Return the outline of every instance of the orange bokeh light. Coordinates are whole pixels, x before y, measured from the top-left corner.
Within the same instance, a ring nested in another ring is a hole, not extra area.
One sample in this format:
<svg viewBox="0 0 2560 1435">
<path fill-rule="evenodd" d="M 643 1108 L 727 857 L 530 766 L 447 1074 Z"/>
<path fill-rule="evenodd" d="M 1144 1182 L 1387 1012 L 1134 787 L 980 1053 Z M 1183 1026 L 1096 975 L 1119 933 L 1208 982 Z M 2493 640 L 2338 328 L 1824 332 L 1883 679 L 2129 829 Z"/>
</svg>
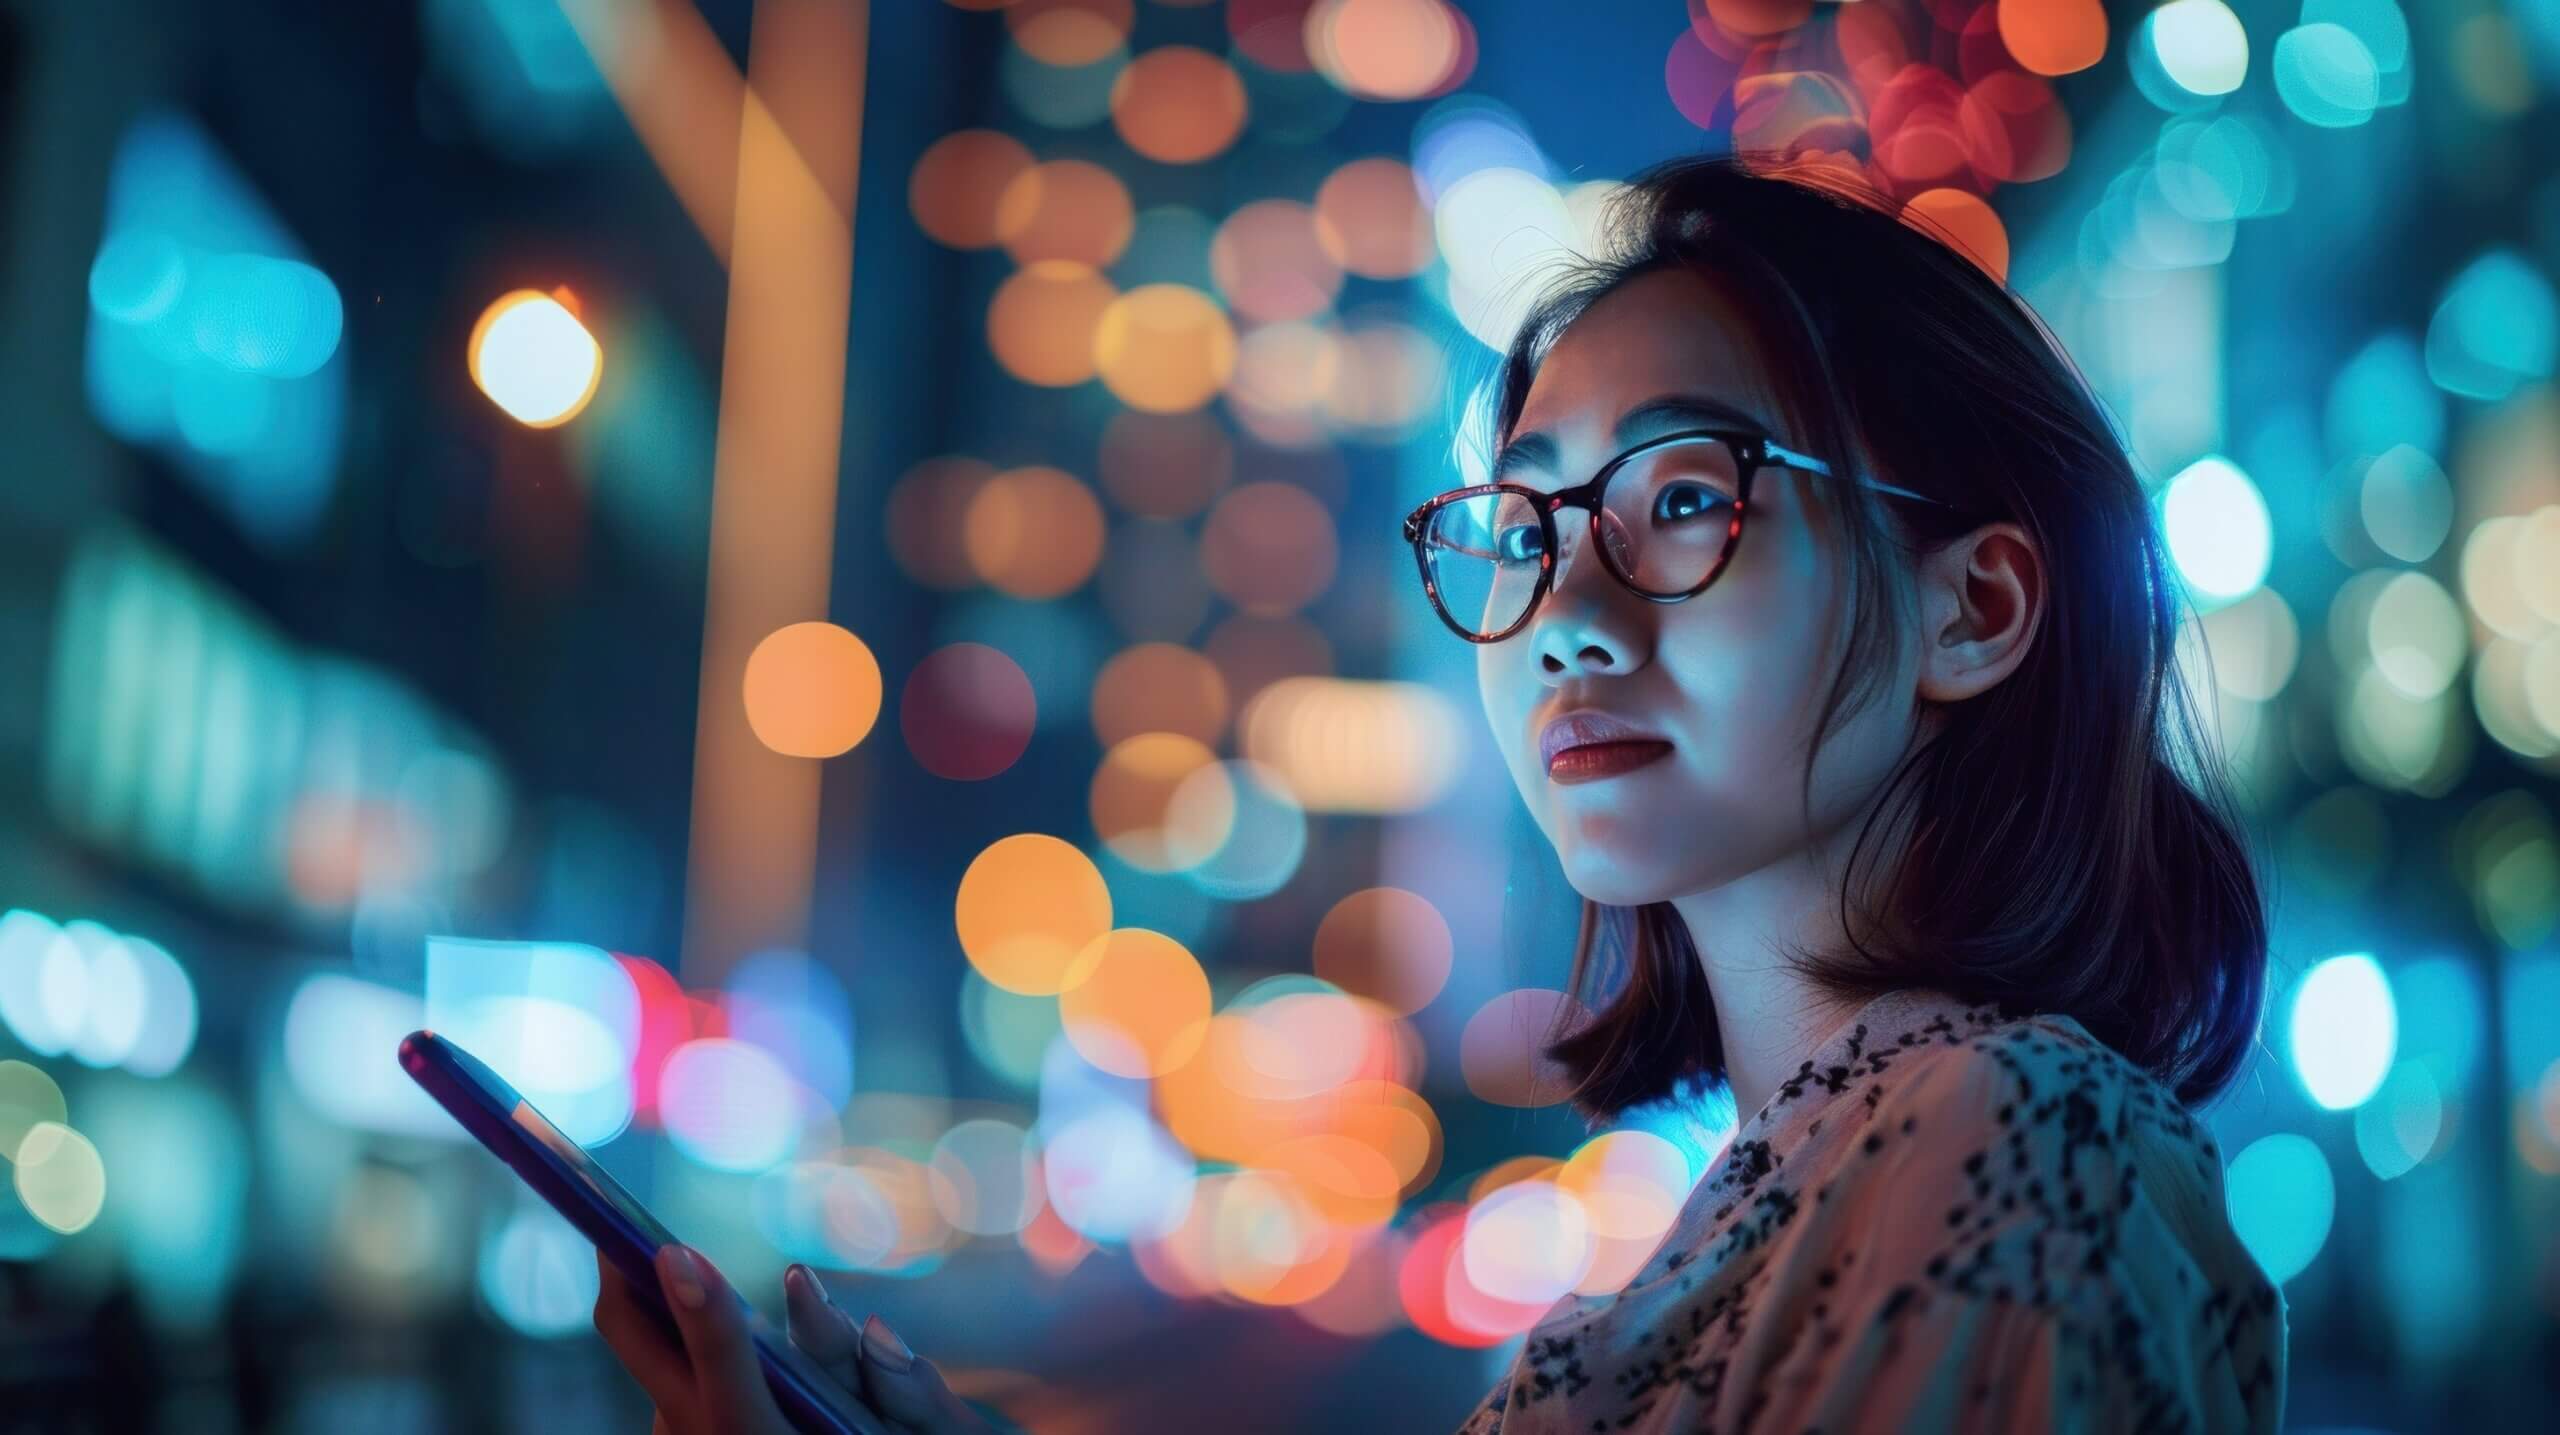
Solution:
<svg viewBox="0 0 2560 1435">
<path fill-rule="evenodd" d="M 1343 267 L 1319 236 L 1315 208 L 1289 199 L 1263 199 L 1241 206 L 1218 227 L 1210 246 L 1210 265 L 1217 287 L 1241 316 L 1265 322 L 1305 318 L 1326 310 L 1342 290 Z"/>
<path fill-rule="evenodd" d="M 972 566 L 990 586 L 1019 598 L 1046 599 L 1073 591 L 1088 581 L 1101 555 L 1105 525 L 1099 501 L 1085 484 L 1060 470 L 1040 465 L 1001 472 L 979 486 L 964 516 L 964 541 Z"/>
<path fill-rule="evenodd" d="M 1111 264 L 1127 246 L 1136 222 L 1128 188 L 1111 171 L 1088 161 L 1065 159 L 1036 164 L 1014 175 L 1002 190 L 996 207 L 995 230 L 1008 253 L 1025 266 L 1041 260 L 1070 260 L 1098 269 Z"/>
<path fill-rule="evenodd" d="M 1232 824 L 1234 802 L 1230 786 L 1221 805 L 1216 790 L 1206 793 L 1201 809 L 1177 823 L 1173 808 L 1175 794 L 1192 775 L 1216 763 L 1215 753 L 1195 739 L 1173 732 L 1148 732 L 1113 745 L 1098 767 L 1089 792 L 1089 812 L 1097 835 L 1117 856 L 1146 872 L 1169 872 L 1192 867 L 1216 850 Z"/>
<path fill-rule="evenodd" d="M 861 638 L 827 621 L 788 624 L 758 642 L 745 664 L 742 688 L 747 720 L 759 742 L 785 756 L 823 758 L 835 756 L 858 744 L 874 725 L 882 700 L 882 677 L 876 660 Z"/>
<path fill-rule="evenodd" d="M 965 129 L 945 136 L 924 150 L 912 171 L 909 184 L 909 206 L 920 228 L 933 239 L 957 249 L 992 248 L 1001 238 L 998 222 L 999 202 L 1011 183 L 1035 164 L 1030 151 L 1012 136 L 990 129 Z"/>
<path fill-rule="evenodd" d="M 1093 331 L 1091 354 L 1107 388 L 1130 407 L 1162 413 L 1197 409 L 1209 400 L 1235 369 L 1237 340 L 1227 316 L 1208 296 L 1183 284 L 1158 283 L 1139 286 L 1109 304 Z"/>
<path fill-rule="evenodd" d="M 1083 979 L 1100 951 L 1095 941 L 1110 929 L 1112 907 L 1108 888 L 1091 859 L 1069 842 L 1047 834 L 1024 833 L 1001 839 L 981 851 L 963 874 L 955 904 L 955 926 L 965 954 L 982 977 L 999 988 L 1022 995 L 1053 995 Z"/>
<path fill-rule="evenodd" d="M 1995 6 L 2000 39 L 2010 55 L 2027 71 L 2050 77 L 2074 73 L 2099 63 L 2105 56 L 2109 25 L 2100 0 L 2047 0 L 2037 4 L 2002 3 Z"/>
<path fill-rule="evenodd" d="M 1097 63 L 1126 41 L 1134 20 L 1134 0 L 1010 0 L 1005 7 L 1006 22 L 1016 45 L 1033 57 L 1053 66 L 1074 67 Z"/>
<path fill-rule="evenodd" d="M 1396 279 L 1412 276 L 1428 266 L 1437 253 L 1432 218 L 1413 172 L 1404 162 L 1384 155 L 1351 161 L 1334 171 L 1319 188 L 1314 207 L 1316 236 L 1325 253 L 1344 270 L 1369 278 Z"/>
<path fill-rule="evenodd" d="M 1132 1078 L 1155 1077 L 1193 1060 L 1205 1038 L 1212 1011 L 1208 978 L 1194 955 L 1166 934 L 1142 928 L 1121 928 L 1099 937 L 1077 961 L 1088 970 L 1058 996 L 1065 1034 L 1076 1050 L 1098 1069 Z"/>
<path fill-rule="evenodd" d="M 1247 110 L 1246 92 L 1235 70 L 1221 57 L 1190 46 L 1170 45 L 1152 49 L 1137 57 L 1115 77 L 1110 96 L 1111 119 L 1123 139 L 1137 153 L 1164 163 L 1195 163 L 1221 153 L 1234 143 L 1244 124 Z"/>
<path fill-rule="evenodd" d="M 1065 387 L 1094 377 L 1096 337 L 1106 314 L 1120 297 L 1110 281 L 1085 264 L 1061 259 L 1034 262 L 1003 281 L 990 303 L 987 325 L 990 347 L 1001 365 L 1019 380 L 1046 387 Z"/>
<path fill-rule="evenodd" d="M 2004 282 L 2010 255 L 2008 233 L 1998 215 L 1984 199 L 1966 190 L 1939 188 L 1924 191 L 1908 200 L 1902 212 L 1905 220 L 1964 255 L 1996 281 Z"/>
<path fill-rule="evenodd" d="M 1446 921 L 1426 898 L 1398 887 L 1380 886 L 1355 891 L 1336 902 L 1318 926 L 1313 942 L 1313 968 L 1317 975 L 1349 992 L 1373 999 L 1399 1015 L 1419 1011 L 1443 990 L 1453 964 L 1454 942 Z"/>
<path fill-rule="evenodd" d="M 1115 655 L 1095 677 L 1091 701 L 1092 719 L 1098 739 L 1108 748 L 1146 732 L 1175 732 L 1205 745 L 1214 745 L 1224 730 L 1230 713 L 1223 676 L 1204 655 L 1178 644 L 1157 642 L 1137 644 Z"/>
</svg>

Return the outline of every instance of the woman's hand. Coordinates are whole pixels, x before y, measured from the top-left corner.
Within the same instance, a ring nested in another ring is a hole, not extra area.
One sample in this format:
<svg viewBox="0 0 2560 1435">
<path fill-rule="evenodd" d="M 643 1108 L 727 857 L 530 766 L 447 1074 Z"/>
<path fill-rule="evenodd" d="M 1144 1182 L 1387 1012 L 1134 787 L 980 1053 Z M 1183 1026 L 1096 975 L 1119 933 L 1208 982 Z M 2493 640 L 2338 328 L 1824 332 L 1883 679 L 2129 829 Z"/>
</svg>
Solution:
<svg viewBox="0 0 2560 1435">
<path fill-rule="evenodd" d="M 596 1329 L 656 1406 L 655 1435 L 792 1435 L 792 1429 L 766 1387 L 743 1311 L 717 1269 L 687 1247 L 670 1243 L 657 1253 L 656 1274 L 682 1343 L 669 1339 L 612 1264 L 599 1256 L 600 1288 L 594 1311 Z M 905 1435 L 986 1435 L 996 1429 L 949 1389 L 932 1363 L 913 1354 L 876 1314 L 860 1326 L 830 1301 L 809 1269 L 795 1264 L 785 1276 L 788 1329 L 792 1344 Z"/>
</svg>

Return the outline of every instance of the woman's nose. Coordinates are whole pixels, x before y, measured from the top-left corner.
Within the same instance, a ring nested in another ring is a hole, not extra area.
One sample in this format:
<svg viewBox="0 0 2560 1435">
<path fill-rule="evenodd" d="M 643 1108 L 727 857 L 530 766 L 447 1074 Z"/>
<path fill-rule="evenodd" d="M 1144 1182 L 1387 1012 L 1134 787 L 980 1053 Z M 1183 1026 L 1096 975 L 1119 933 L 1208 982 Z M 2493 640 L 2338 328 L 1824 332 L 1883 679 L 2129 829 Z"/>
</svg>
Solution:
<svg viewBox="0 0 2560 1435">
<path fill-rule="evenodd" d="M 1572 532 L 1574 514 L 1558 515 L 1559 553 L 1552 583 L 1534 625 L 1534 647 L 1542 677 L 1561 679 L 1583 674 L 1622 674 L 1633 670 L 1649 658 L 1651 614 L 1632 611 L 1633 607 L 1651 607 L 1617 581 L 1593 550 L 1588 528 L 1578 536 Z"/>
</svg>

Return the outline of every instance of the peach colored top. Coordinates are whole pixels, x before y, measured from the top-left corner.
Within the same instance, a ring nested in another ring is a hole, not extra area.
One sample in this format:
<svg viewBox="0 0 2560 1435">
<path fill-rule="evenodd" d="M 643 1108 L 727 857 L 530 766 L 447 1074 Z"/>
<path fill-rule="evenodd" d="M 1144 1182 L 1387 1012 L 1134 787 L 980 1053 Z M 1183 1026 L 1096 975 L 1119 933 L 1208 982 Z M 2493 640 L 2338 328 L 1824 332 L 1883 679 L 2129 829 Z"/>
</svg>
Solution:
<svg viewBox="0 0 2560 1435">
<path fill-rule="evenodd" d="M 1716 1157 L 1645 1267 L 1618 1293 L 1566 1296 L 1529 1332 L 1518 1360 L 1463 1424 L 1460 1435 L 1620 1432 L 2109 1431 L 2274 1432 L 2285 1406 L 2287 1311 L 2281 1294 L 2233 1234 L 2225 1211 L 2222 1160 L 2213 1136 L 2162 1085 L 2064 1016 L 1967 1005 L 1935 992 L 1905 989 L 1876 998 L 1839 1025 Z"/>
</svg>

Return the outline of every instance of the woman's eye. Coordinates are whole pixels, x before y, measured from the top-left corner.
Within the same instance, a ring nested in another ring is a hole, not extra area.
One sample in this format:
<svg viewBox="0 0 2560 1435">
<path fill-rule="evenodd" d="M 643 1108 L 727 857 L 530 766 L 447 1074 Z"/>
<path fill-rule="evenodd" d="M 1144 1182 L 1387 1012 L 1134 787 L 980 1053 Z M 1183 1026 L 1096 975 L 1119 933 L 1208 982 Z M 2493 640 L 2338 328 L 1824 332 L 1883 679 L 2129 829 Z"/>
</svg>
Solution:
<svg viewBox="0 0 2560 1435">
<path fill-rule="evenodd" d="M 1507 561 L 1535 562 L 1542 547 L 1542 535 L 1537 526 L 1522 524 L 1502 529 L 1496 534 L 1495 549 L 1498 556 Z"/>
<path fill-rule="evenodd" d="M 1706 485 L 1691 482 L 1668 485 L 1657 495 L 1653 517 L 1658 521 L 1669 522 L 1694 517 L 1721 507 L 1728 501 L 1725 495 Z"/>
</svg>

